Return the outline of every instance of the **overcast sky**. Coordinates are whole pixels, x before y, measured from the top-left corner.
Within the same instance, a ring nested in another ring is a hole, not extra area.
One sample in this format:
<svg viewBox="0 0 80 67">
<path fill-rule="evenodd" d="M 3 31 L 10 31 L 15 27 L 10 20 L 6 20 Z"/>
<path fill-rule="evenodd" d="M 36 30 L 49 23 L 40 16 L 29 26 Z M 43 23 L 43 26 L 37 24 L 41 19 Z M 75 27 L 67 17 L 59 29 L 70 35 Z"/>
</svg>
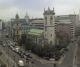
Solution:
<svg viewBox="0 0 80 67">
<path fill-rule="evenodd" d="M 78 14 L 79 13 L 80 5 L 80 0 L 0 0 L 0 18 L 3 19 L 7 19 L 14 18 L 17 12 L 19 14 L 21 18 L 25 16 L 26 13 L 28 13 L 28 14 L 32 19 L 32 17 L 35 18 L 39 17 L 43 17 L 43 12 L 45 7 L 47 10 L 48 6 L 52 9 L 54 6 L 56 14 L 57 15 L 70 14 L 74 14 L 74 12 Z"/>
</svg>

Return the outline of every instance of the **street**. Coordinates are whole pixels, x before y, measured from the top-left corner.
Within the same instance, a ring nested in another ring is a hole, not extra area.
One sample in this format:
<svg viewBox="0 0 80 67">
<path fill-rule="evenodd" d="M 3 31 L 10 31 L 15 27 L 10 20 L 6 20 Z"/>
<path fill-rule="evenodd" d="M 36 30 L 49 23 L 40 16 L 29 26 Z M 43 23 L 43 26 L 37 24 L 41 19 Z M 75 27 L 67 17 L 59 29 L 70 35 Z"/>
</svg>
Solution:
<svg viewBox="0 0 80 67">
<path fill-rule="evenodd" d="M 59 67 L 73 67 L 73 63 L 74 55 L 74 50 L 76 46 L 75 44 L 71 43 L 69 46 L 69 50 L 70 51 L 66 52 L 64 59 L 62 63 L 57 66 Z"/>
<path fill-rule="evenodd" d="M 10 49 L 8 46 L 10 40 L 6 39 L 6 38 L 3 38 L 3 42 L 7 45 L 4 47 L 2 45 L 0 45 L 0 48 L 3 52 L 5 54 L 5 56 L 8 56 L 8 60 L 13 64 L 10 67 L 14 65 L 16 65 L 16 67 L 17 67 L 17 65 L 19 60 L 23 60 L 25 64 L 25 67 L 53 67 L 54 64 L 50 64 L 50 63 L 45 64 L 45 63 L 43 64 L 41 62 L 37 61 L 37 57 L 35 55 L 33 55 L 34 56 L 34 58 L 36 58 L 36 59 L 32 59 L 32 60 L 34 63 L 31 63 L 30 62 L 28 63 L 26 62 L 26 59 L 23 58 L 21 58 L 21 56 L 17 53 Z M 80 56 L 80 50 L 78 46 L 76 46 L 76 43 L 70 43 L 70 45 L 68 46 L 68 49 L 70 50 L 65 53 L 65 56 L 61 64 L 57 64 L 57 67 L 75 67 L 76 66 L 76 67 L 79 67 L 79 62 L 80 60 L 77 60 L 77 65 L 75 64 L 76 63 L 75 56 Z M 77 58 L 77 59 L 80 59 L 80 57 Z M 77 50 L 76 50 L 77 47 Z M 78 52 L 76 53 L 76 52 Z M 78 54 L 76 55 L 76 54 Z M 12 41 L 11 41 L 12 42 Z M 10 60 L 9 59 L 10 59 Z"/>
<path fill-rule="evenodd" d="M 26 60 L 23 58 L 22 58 L 16 53 L 10 49 L 8 48 L 10 47 L 5 46 L 7 47 L 1 47 L 6 51 L 7 55 L 9 52 L 9 55 L 16 63 L 21 59 L 25 61 L 25 65 L 25 66 L 29 66 L 32 67 L 30 66 L 37 67 L 53 67 L 53 64 L 49 64 L 51 63 L 47 64 L 43 64 L 38 61 L 34 59 L 33 58 L 34 63 L 32 64 L 33 63 L 30 64 L 26 63 Z M 65 53 L 65 56 L 61 64 L 57 64 L 57 67 L 73 67 L 74 53 L 75 50 L 74 50 L 76 46 L 75 44 L 71 43 L 69 46 L 69 51 Z M 36 59 L 37 59 L 37 58 L 36 57 Z"/>
</svg>

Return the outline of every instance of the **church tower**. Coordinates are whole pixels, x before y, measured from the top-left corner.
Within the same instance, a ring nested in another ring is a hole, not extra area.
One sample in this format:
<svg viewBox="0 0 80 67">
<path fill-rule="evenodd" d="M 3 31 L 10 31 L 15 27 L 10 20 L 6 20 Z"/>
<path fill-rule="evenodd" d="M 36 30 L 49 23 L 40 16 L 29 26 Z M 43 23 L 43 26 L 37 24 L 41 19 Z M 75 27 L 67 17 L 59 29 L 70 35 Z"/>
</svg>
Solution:
<svg viewBox="0 0 80 67">
<path fill-rule="evenodd" d="M 25 18 L 25 19 L 28 24 L 29 22 L 29 17 L 27 12 Z"/>
<path fill-rule="evenodd" d="M 48 44 L 55 45 L 55 16 L 54 7 L 52 11 L 49 7 L 48 10 L 45 10 L 44 8 L 44 14 L 43 12 L 45 22 L 44 25 L 44 38 L 47 40 Z"/>
</svg>

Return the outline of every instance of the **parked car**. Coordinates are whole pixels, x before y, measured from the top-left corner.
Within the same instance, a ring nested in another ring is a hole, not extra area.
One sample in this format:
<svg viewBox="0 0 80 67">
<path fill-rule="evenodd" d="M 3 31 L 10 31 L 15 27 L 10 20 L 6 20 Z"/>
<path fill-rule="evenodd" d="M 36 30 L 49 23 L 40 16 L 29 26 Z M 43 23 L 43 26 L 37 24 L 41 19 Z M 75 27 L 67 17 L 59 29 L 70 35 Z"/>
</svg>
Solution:
<svg viewBox="0 0 80 67">
<path fill-rule="evenodd" d="M 7 45 L 3 43 L 3 47 L 5 47 Z"/>
<path fill-rule="evenodd" d="M 65 51 L 68 51 L 68 48 L 64 48 Z"/>
<path fill-rule="evenodd" d="M 18 66 L 20 67 L 24 67 L 24 61 L 23 60 L 19 60 L 18 62 Z"/>
<path fill-rule="evenodd" d="M 47 57 L 44 57 L 44 59 L 49 60 L 51 58 Z"/>
<path fill-rule="evenodd" d="M 21 48 L 16 47 L 15 50 L 18 54 L 19 53 L 19 49 Z"/>
<path fill-rule="evenodd" d="M 32 58 L 32 55 L 29 53 L 24 54 L 29 58 Z"/>
</svg>

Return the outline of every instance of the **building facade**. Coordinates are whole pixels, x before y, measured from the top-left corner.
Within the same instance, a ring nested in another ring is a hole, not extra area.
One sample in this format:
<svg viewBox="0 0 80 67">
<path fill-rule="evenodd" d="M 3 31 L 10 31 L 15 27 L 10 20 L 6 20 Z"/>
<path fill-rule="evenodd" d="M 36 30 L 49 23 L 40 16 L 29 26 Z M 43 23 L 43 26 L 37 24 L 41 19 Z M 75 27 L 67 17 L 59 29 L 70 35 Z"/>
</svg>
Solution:
<svg viewBox="0 0 80 67">
<path fill-rule="evenodd" d="M 31 27 L 32 28 L 38 29 L 42 29 L 43 31 L 44 27 L 44 19 L 42 18 L 38 18 L 34 19 L 30 19 Z"/>
<path fill-rule="evenodd" d="M 71 39 L 73 38 L 74 31 L 73 27 L 74 29 L 72 22 L 56 22 L 56 27 L 55 32 L 59 34 L 62 34 L 60 35 L 64 37 L 64 35 L 68 36 L 70 40 Z"/>
</svg>

